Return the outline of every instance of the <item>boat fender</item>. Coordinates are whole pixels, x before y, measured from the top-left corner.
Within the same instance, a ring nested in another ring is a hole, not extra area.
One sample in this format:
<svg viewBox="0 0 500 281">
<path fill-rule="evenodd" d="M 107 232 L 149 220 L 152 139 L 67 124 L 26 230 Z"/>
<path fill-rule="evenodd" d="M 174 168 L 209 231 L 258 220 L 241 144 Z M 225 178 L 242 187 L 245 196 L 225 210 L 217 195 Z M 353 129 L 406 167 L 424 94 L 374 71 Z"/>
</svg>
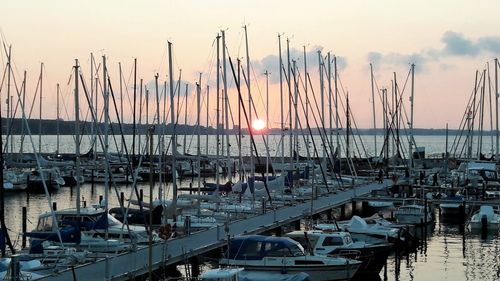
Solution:
<svg viewBox="0 0 500 281">
<path fill-rule="evenodd" d="M 159 236 L 161 239 L 166 240 L 170 238 L 172 234 L 171 225 L 169 224 L 165 224 L 167 225 L 161 225 L 158 230 Z"/>
</svg>

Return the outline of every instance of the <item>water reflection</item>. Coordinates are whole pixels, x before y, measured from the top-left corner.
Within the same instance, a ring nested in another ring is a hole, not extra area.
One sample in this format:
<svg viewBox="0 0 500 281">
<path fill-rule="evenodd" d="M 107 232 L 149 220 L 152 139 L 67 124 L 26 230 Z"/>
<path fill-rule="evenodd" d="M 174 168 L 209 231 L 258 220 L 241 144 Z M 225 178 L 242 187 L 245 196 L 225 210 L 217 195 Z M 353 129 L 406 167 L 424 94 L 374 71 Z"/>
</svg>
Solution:
<svg viewBox="0 0 500 281">
<path fill-rule="evenodd" d="M 392 254 L 387 261 L 387 265 L 378 276 L 363 276 L 363 280 L 385 281 L 389 280 L 404 281 L 449 280 L 457 281 L 468 280 L 472 281 L 487 280 L 500 280 L 500 250 L 498 233 L 489 233 L 483 238 L 480 233 L 472 233 L 457 220 L 440 218 L 436 213 L 436 222 L 423 228 L 415 227 L 413 231 L 415 235 L 422 238 L 416 248 L 402 251 Z M 8 193 L 6 197 L 6 222 L 9 228 L 12 240 L 20 241 L 21 215 L 22 206 L 26 206 L 28 210 L 28 231 L 36 227 L 37 215 L 50 209 L 44 194 Z M 59 209 L 63 208 L 74 207 L 76 200 L 76 190 L 69 188 L 64 188 L 53 194 L 52 198 L 58 205 Z M 100 195 L 104 195 L 104 188 L 99 185 L 93 186 L 86 183 L 82 188 L 81 194 L 87 205 L 96 204 Z M 130 198 L 133 191 L 131 186 L 118 186 L 116 193 L 124 192 L 126 198 Z M 110 204 L 114 206 L 118 205 L 118 200 L 115 195 L 110 197 Z M 138 186 L 144 188 L 146 200 L 149 193 L 147 184 Z M 153 193 L 157 194 L 157 185 Z M 111 190 L 110 194 L 115 194 L 115 191 Z"/>
</svg>

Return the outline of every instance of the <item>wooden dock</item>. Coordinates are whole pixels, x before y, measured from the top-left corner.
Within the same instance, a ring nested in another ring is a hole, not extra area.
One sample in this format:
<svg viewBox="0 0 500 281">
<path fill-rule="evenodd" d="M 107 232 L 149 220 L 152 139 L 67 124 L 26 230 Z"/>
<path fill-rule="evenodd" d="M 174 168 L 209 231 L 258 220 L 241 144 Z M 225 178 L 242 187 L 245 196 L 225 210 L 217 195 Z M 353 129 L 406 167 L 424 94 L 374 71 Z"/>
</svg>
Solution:
<svg viewBox="0 0 500 281">
<path fill-rule="evenodd" d="M 386 180 L 383 184 L 374 183 L 339 192 L 320 196 L 311 202 L 311 200 L 291 206 L 284 207 L 241 220 L 235 221 L 179 238 L 172 239 L 154 244 L 152 248 L 153 262 L 153 270 L 178 263 L 220 247 L 226 244 L 228 234 L 232 237 L 245 234 L 253 234 L 260 233 L 280 227 L 311 215 L 321 213 L 349 202 L 355 197 L 368 194 L 373 190 L 386 188 L 391 182 Z M 51 281 L 74 280 L 100 280 L 107 281 L 128 280 L 147 273 L 149 265 L 148 260 L 149 248 L 144 245 L 132 251 L 98 259 L 93 262 L 54 272 L 41 280 Z"/>
</svg>

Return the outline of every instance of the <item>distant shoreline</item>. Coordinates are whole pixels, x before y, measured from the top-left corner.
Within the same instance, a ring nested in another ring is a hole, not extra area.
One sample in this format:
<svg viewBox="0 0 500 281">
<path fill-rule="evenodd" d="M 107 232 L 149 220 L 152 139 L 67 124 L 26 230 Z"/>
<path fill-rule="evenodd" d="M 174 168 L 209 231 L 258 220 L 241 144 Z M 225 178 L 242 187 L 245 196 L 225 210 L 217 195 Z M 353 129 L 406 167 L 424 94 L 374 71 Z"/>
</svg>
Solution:
<svg viewBox="0 0 500 281">
<path fill-rule="evenodd" d="M 197 127 L 198 126 L 178 124 L 175 128 L 177 134 L 182 135 L 195 135 L 199 133 L 203 135 L 215 135 L 218 131 L 212 127 L 207 128 L 203 126 Z M 13 135 L 21 135 L 23 130 L 22 119 L 14 118 L 11 126 L 6 118 L 2 118 L 3 135 L 7 135 L 8 127 L 11 127 Z M 41 124 L 41 129 L 42 135 L 57 135 L 57 121 L 52 119 L 42 119 Z M 446 135 L 446 129 L 420 128 L 413 128 L 413 135 L 438 135 L 442 136 Z M 59 121 L 59 135 L 75 135 L 75 126 L 74 121 Z M 383 129 L 356 129 L 352 128 L 352 134 L 357 135 L 372 135 L 376 134 L 381 136 L 385 133 Z M 39 119 L 29 119 L 28 124 L 32 135 L 38 135 L 40 123 Z M 89 135 L 92 130 L 92 122 L 81 122 L 80 127 L 81 131 L 80 134 Z M 139 134 L 145 134 L 152 125 L 141 124 L 136 126 L 136 132 Z M 133 135 L 133 125 L 128 123 L 122 125 L 122 130 L 125 135 Z M 110 127 L 110 132 L 116 134 L 120 134 L 120 129 L 117 123 L 112 123 Z M 269 135 L 280 135 L 282 131 L 278 128 L 270 129 Z M 172 127 L 169 123 L 163 127 L 165 134 L 170 134 Z M 451 129 L 447 131 L 449 135 L 455 135 L 461 132 L 461 130 Z M 495 135 L 495 131 L 487 131 L 485 130 L 482 137 L 487 136 Z M 400 135 L 405 135 L 409 133 L 409 129 L 401 129 L 399 132 Z M 233 134 L 238 134 L 238 129 L 233 127 L 228 133 Z M 318 135 L 320 131 L 316 128 L 311 129 L 313 134 Z M 243 128 L 241 133 L 248 135 L 247 129 Z M 345 134 L 345 129 L 341 129 L 341 134 Z M 288 135 L 290 132 L 286 130 L 284 135 Z M 101 131 L 103 130 L 103 124 L 100 123 Z M 308 132 L 302 129 L 303 134 Z M 27 133 L 26 127 L 23 133 Z M 156 130 L 161 129 L 156 126 Z M 221 127 L 221 133 L 224 131 Z M 298 129 L 299 134 L 302 131 Z M 260 135 L 263 133 L 254 133 Z M 327 133 L 330 130 L 326 129 Z"/>
</svg>

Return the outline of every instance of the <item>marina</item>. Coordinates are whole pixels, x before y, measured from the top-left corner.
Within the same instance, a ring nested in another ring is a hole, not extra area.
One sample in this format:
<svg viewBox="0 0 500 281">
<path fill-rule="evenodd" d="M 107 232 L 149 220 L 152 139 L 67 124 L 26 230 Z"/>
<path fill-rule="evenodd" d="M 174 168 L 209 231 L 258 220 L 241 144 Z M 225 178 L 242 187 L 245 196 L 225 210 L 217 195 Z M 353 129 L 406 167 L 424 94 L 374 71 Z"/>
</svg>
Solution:
<svg viewBox="0 0 500 281">
<path fill-rule="evenodd" d="M 288 1 L 284 3 L 265 1 L 110 1 L 84 0 L 50 2 L 27 0 L 22 3 L 1 3 L 0 15 L 0 280 L 82 281 L 406 281 L 449 280 L 457 281 L 500 280 L 500 110 L 499 73 L 500 35 L 495 28 L 500 3 L 470 3 L 463 0 L 429 4 L 384 1 L 368 2 Z"/>
</svg>

